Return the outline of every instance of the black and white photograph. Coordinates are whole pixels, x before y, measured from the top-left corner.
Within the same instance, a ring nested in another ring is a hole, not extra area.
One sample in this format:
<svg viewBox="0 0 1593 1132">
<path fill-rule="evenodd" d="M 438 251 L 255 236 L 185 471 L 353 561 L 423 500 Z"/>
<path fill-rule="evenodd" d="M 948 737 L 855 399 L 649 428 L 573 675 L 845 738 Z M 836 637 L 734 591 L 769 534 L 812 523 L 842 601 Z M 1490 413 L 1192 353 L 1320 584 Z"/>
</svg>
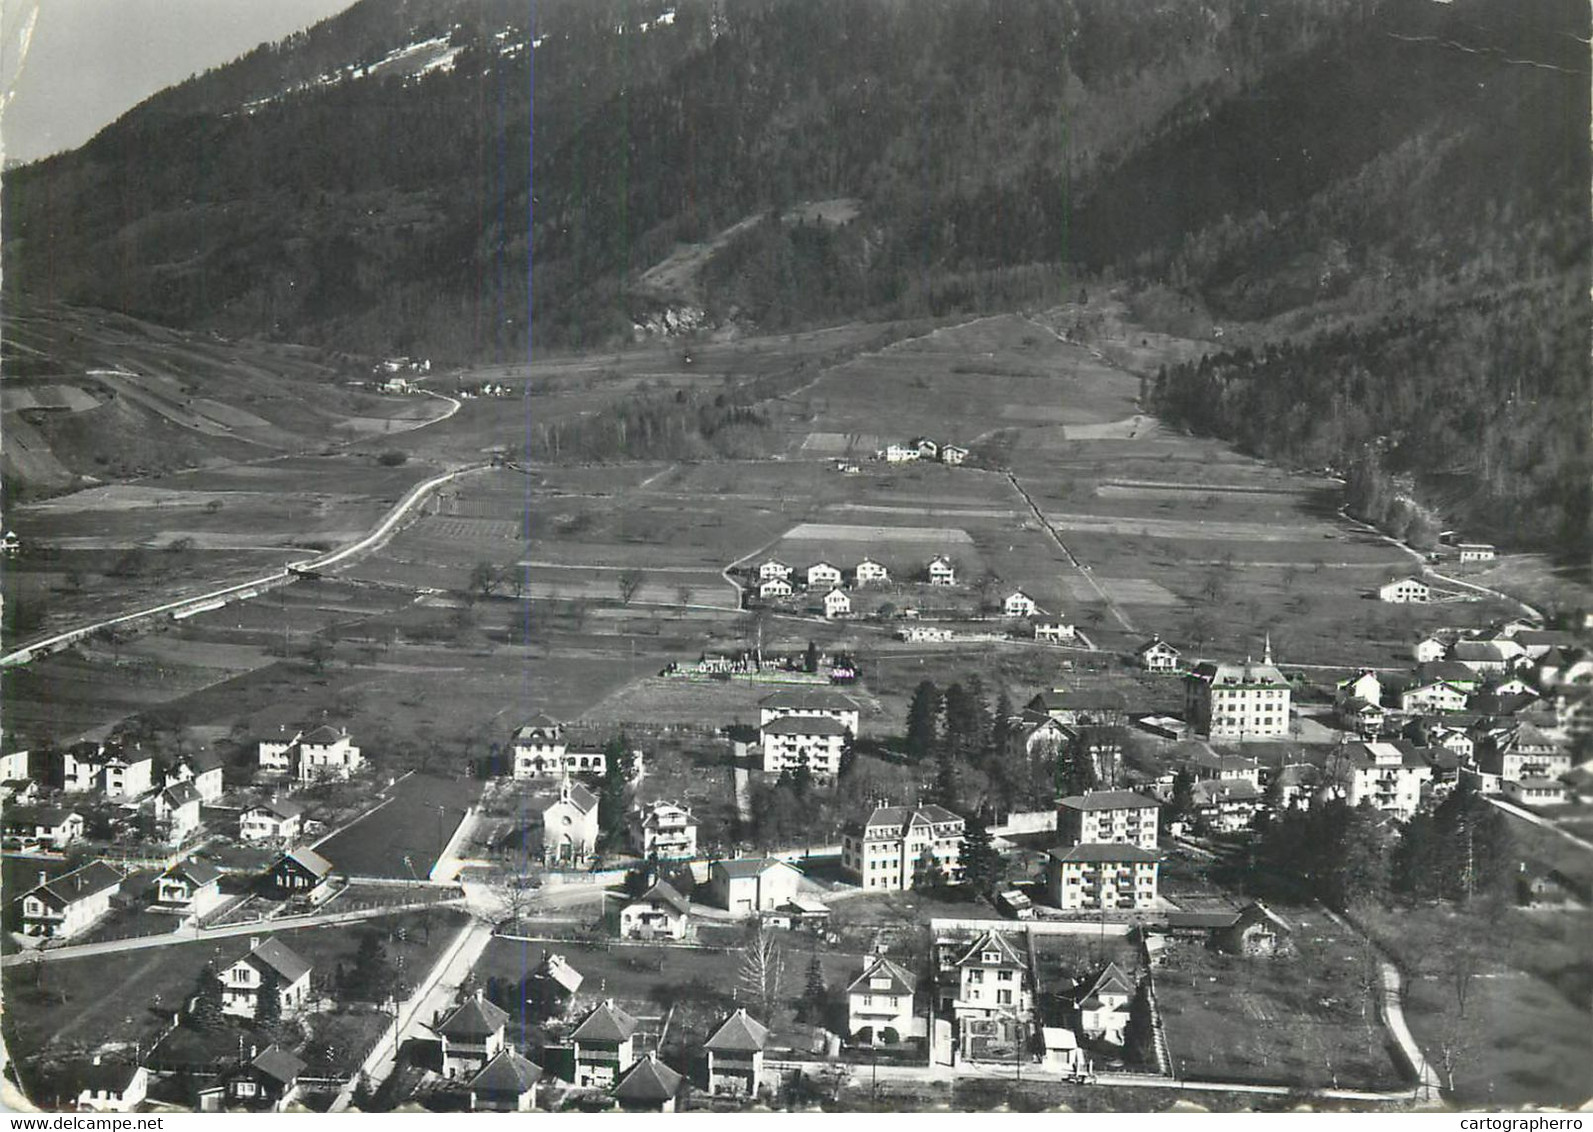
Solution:
<svg viewBox="0 0 1593 1132">
<path fill-rule="evenodd" d="M 1588 0 L 0 0 L 0 1112 L 109 1116 L 51 1127 L 136 1132 L 247 1113 L 335 1123 L 340 1114 L 740 1114 L 1072 1114 L 1094 1126 L 1179 1112 L 1444 1121 L 1446 1128 L 1577 1128 L 1593 1097 L 1593 16 Z"/>
</svg>

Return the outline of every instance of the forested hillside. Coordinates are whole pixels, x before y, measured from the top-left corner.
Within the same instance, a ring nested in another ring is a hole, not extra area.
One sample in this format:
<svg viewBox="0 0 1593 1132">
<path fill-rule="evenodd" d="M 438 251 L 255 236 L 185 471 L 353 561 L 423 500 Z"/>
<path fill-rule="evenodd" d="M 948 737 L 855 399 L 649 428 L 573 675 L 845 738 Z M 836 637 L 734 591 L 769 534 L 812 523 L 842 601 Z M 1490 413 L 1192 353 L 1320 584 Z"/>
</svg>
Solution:
<svg viewBox="0 0 1593 1132">
<path fill-rule="evenodd" d="M 1571 0 L 1143 0 L 427 0 L 363 0 L 339 18 L 154 97 L 78 151 L 13 171 L 4 180 L 5 286 L 42 299 L 99 305 L 171 325 L 461 361 L 624 341 L 673 301 L 640 276 L 685 244 L 708 246 L 693 286 L 705 324 L 763 331 L 845 319 L 934 315 L 1060 302 L 1084 283 L 1130 289 L 1148 319 L 1193 310 L 1197 329 L 1244 324 L 1246 349 L 1163 375 L 1154 394 L 1164 416 L 1284 460 L 1344 466 L 1373 447 L 1391 471 L 1438 468 L 1476 483 L 1483 510 L 1512 516 L 1506 535 L 1545 542 L 1585 525 L 1585 430 L 1567 426 L 1586 401 L 1588 11 Z M 846 199 L 845 220 L 802 206 Z"/>
</svg>

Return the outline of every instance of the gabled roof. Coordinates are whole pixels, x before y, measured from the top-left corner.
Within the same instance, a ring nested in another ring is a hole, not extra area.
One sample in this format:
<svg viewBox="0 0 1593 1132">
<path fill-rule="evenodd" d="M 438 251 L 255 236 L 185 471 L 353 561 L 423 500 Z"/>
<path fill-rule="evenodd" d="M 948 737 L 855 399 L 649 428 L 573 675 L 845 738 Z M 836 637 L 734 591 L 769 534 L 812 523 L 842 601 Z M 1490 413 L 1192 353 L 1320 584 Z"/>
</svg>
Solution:
<svg viewBox="0 0 1593 1132">
<path fill-rule="evenodd" d="M 689 915 L 690 903 L 668 882 L 660 880 L 653 885 L 632 903 L 662 904 L 680 915 Z"/>
<path fill-rule="evenodd" d="M 1196 802 L 1209 804 L 1227 801 L 1239 802 L 1244 801 L 1259 801 L 1263 794 L 1248 779 L 1218 779 L 1201 781 L 1194 784 L 1193 791 Z"/>
<path fill-rule="evenodd" d="M 279 1045 L 273 1044 L 260 1053 L 251 1063 L 251 1068 L 285 1085 L 293 1083 L 306 1067 L 306 1063 L 294 1054 L 281 1048 Z"/>
<path fill-rule="evenodd" d="M 639 1026 L 636 1019 L 614 1005 L 610 998 L 593 1009 L 571 1033 L 571 1038 L 578 1041 L 622 1042 L 631 1037 Z"/>
<path fill-rule="evenodd" d="M 261 942 L 240 960 L 259 967 L 267 967 L 274 970 L 284 985 L 291 985 L 312 969 L 311 964 L 278 939 L 272 935 Z"/>
<path fill-rule="evenodd" d="M 1048 855 L 1053 859 L 1065 863 L 1111 863 L 1115 862 L 1146 863 L 1160 860 L 1156 853 L 1138 846 L 1124 843 L 1085 843 L 1062 849 L 1052 849 Z"/>
<path fill-rule="evenodd" d="M 648 1053 L 631 1067 L 613 1087 L 614 1096 L 623 1101 L 638 1103 L 663 1103 L 674 1099 L 680 1091 L 683 1080 L 682 1075 L 659 1061 L 655 1053 Z"/>
<path fill-rule="evenodd" d="M 513 734 L 514 739 L 528 738 L 533 732 L 554 731 L 559 730 L 563 725 L 544 713 L 537 713 L 515 730 Z"/>
<path fill-rule="evenodd" d="M 848 985 L 848 994 L 857 991 L 869 992 L 872 988 L 868 985 L 877 977 L 889 977 L 892 985 L 887 989 L 882 988 L 876 993 L 902 995 L 910 995 L 915 992 L 917 979 L 914 974 L 884 955 L 875 955 L 866 961 L 862 973 Z"/>
<path fill-rule="evenodd" d="M 1002 934 L 992 930 L 988 930 L 981 933 L 952 965 L 958 967 L 999 967 L 1016 966 L 1026 968 L 1027 964 Z M 997 952 L 1001 958 L 994 962 L 988 962 L 983 958 L 986 952 Z"/>
<path fill-rule="evenodd" d="M 732 880 L 758 876 L 775 868 L 782 867 L 800 873 L 799 869 L 787 862 L 775 858 L 763 857 L 746 857 L 714 862 L 712 867 L 721 871 Z"/>
<path fill-rule="evenodd" d="M 556 983 L 568 993 L 573 994 L 578 991 L 584 980 L 584 976 L 560 954 L 548 952 L 541 963 L 533 973 L 533 977 L 548 979 Z"/>
<path fill-rule="evenodd" d="M 754 1052 L 763 1050 L 768 1038 L 768 1027 L 747 1014 L 745 1008 L 739 1008 L 726 1019 L 704 1044 L 705 1049 L 717 1052 Z"/>
<path fill-rule="evenodd" d="M 211 883 L 220 877 L 221 873 L 218 868 L 207 862 L 190 858 L 173 865 L 162 874 L 165 878 L 184 879 L 195 885 L 202 887 Z"/>
<path fill-rule="evenodd" d="M 93 861 L 86 865 L 48 881 L 25 894 L 36 894 L 49 903 L 59 906 L 75 903 L 120 886 L 126 876 L 118 869 L 103 861 Z"/>
<path fill-rule="evenodd" d="M 54 806 L 33 806 L 18 805 L 5 807 L 4 821 L 6 828 L 19 828 L 27 826 L 42 826 L 53 829 L 58 828 L 71 817 L 75 815 L 76 811 Z"/>
<path fill-rule="evenodd" d="M 1128 703 L 1123 694 L 1112 690 L 1084 691 L 1053 691 L 1039 692 L 1027 705 L 1049 713 L 1069 711 L 1127 711 Z"/>
<path fill-rule="evenodd" d="M 926 804 L 918 807 L 900 806 L 877 807 L 861 825 L 864 830 L 884 828 L 895 830 L 901 830 L 915 826 L 931 825 L 965 821 L 962 817 L 937 804 Z"/>
<path fill-rule="evenodd" d="M 1154 637 L 1137 648 L 1135 655 L 1142 655 L 1153 650 L 1159 650 L 1168 652 L 1176 656 L 1180 651 L 1158 637 Z"/>
<path fill-rule="evenodd" d="M 132 1084 L 141 1067 L 137 1064 L 126 1061 L 109 1059 L 74 1062 L 63 1068 L 61 1079 L 68 1092 L 75 1094 L 83 1091 L 98 1092 L 120 1095 Z"/>
<path fill-rule="evenodd" d="M 1099 976 L 1094 980 L 1080 997 L 1082 999 L 1093 999 L 1105 994 L 1114 994 L 1132 997 L 1136 989 L 1135 984 L 1123 970 L 1114 962 L 1109 962 Z"/>
<path fill-rule="evenodd" d="M 451 1038 L 465 1040 L 485 1037 L 499 1032 L 506 1025 L 509 1016 L 506 1012 L 480 995 L 473 995 L 450 1012 L 436 1028 L 437 1032 Z"/>
<path fill-rule="evenodd" d="M 1268 923 L 1277 931 L 1284 934 L 1292 934 L 1293 928 L 1288 922 L 1269 909 L 1261 901 L 1254 901 L 1240 911 L 1234 926 L 1240 930 L 1253 924 L 1264 922 Z"/>
<path fill-rule="evenodd" d="M 300 736 L 301 744 L 328 745 L 349 738 L 347 732 L 337 729 L 328 724 L 322 724 Z"/>
<path fill-rule="evenodd" d="M 1065 797 L 1059 800 L 1058 805 L 1081 811 L 1096 811 L 1103 810 L 1156 808 L 1161 804 L 1155 800 L 1130 790 L 1106 790 L 1104 791 L 1091 791 L 1084 794 Z"/>
<path fill-rule="evenodd" d="M 312 848 L 304 846 L 286 852 L 279 858 L 277 864 L 292 862 L 318 878 L 327 876 L 333 869 L 332 864 Z"/>
<path fill-rule="evenodd" d="M 1456 660 L 1440 660 L 1419 663 L 1415 670 L 1417 682 L 1423 684 L 1439 681 L 1469 683 L 1476 683 L 1480 677 L 1470 668 Z"/>
<path fill-rule="evenodd" d="M 581 783 L 571 783 L 568 790 L 568 798 L 562 796 L 549 806 L 549 809 L 561 802 L 567 802 L 583 814 L 591 813 L 599 804 L 599 797 Z"/>
<path fill-rule="evenodd" d="M 693 825 L 697 824 L 695 818 L 685 806 L 679 804 L 663 801 L 655 801 L 647 806 L 644 811 L 641 824 L 647 828 L 657 827 L 663 816 L 679 814 L 683 816 L 687 823 Z"/>
<path fill-rule="evenodd" d="M 829 736 L 845 734 L 848 729 L 841 721 L 829 716 L 807 715 L 788 715 L 779 717 L 762 726 L 762 730 L 768 734 L 807 735 L 824 735 Z"/>
<path fill-rule="evenodd" d="M 769 710 L 792 711 L 859 711 L 859 705 L 849 697 L 842 693 L 823 688 L 785 689 L 775 692 L 759 701 L 760 707 Z"/>
<path fill-rule="evenodd" d="M 286 799 L 270 799 L 250 806 L 245 809 L 244 813 L 263 810 L 283 820 L 301 816 L 304 811 L 302 805 Z"/>
<path fill-rule="evenodd" d="M 175 808 L 179 808 L 187 805 L 200 803 L 202 799 L 196 788 L 191 783 L 186 781 L 174 784 L 165 788 L 162 793 L 162 798 L 165 804 Z"/>
<path fill-rule="evenodd" d="M 469 1086 L 472 1090 L 503 1093 L 523 1094 L 533 1088 L 543 1075 L 543 1069 L 511 1048 L 504 1048 L 470 1081 Z"/>
</svg>

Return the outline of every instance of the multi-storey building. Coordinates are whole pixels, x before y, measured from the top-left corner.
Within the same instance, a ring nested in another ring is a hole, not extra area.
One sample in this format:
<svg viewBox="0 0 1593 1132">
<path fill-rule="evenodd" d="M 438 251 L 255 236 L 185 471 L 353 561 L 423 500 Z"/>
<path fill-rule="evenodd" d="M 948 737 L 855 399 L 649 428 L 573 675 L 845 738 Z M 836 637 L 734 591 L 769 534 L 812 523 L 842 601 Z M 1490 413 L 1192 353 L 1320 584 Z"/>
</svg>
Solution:
<svg viewBox="0 0 1593 1132">
<path fill-rule="evenodd" d="M 257 1017 L 259 995 L 274 980 L 282 1015 L 286 1015 L 307 1003 L 310 988 L 311 964 L 273 936 L 263 940 L 250 938 L 250 951 L 221 971 L 223 990 L 222 1013 L 250 1019 Z"/>
<path fill-rule="evenodd" d="M 1059 799 L 1057 828 L 1060 842 L 1065 845 L 1088 843 L 1128 843 L 1153 851 L 1158 845 L 1158 801 L 1129 790 L 1107 790 L 1066 797 Z"/>
<path fill-rule="evenodd" d="M 972 939 L 948 939 L 936 941 L 936 987 L 938 1010 L 952 1019 L 956 1054 L 963 1060 L 1009 1060 L 1026 1045 L 1033 1022 L 1034 1000 L 1033 977 L 1025 958 L 1005 934 L 991 929 Z"/>
<path fill-rule="evenodd" d="M 1047 892 L 1050 903 L 1064 910 L 1098 909 L 1103 910 L 1146 908 L 1153 905 L 1157 898 L 1158 860 L 1156 853 L 1134 844 L 1115 843 L 1111 844 L 1083 844 L 1052 850 L 1047 863 Z"/>
<path fill-rule="evenodd" d="M 1235 739 L 1287 737 L 1290 729 L 1290 686 L 1282 674 L 1271 662 L 1270 649 L 1264 662 L 1237 664 L 1202 662 L 1186 677 L 1186 720 L 1198 733 L 1214 739 L 1221 738 Z"/>
<path fill-rule="evenodd" d="M 845 828 L 842 844 L 842 867 L 856 877 L 864 888 L 897 891 L 913 887 L 932 861 L 949 883 L 962 880 L 962 852 L 965 835 L 965 819 L 940 806 L 931 804 L 920 807 L 893 806 L 876 808 L 867 820 Z"/>
<path fill-rule="evenodd" d="M 1403 742 L 1362 742 L 1349 745 L 1331 759 L 1329 769 L 1338 791 L 1352 807 L 1367 801 L 1376 808 L 1402 819 L 1410 818 L 1420 805 L 1423 784 L 1432 780 L 1433 771 L 1428 759 L 1410 744 Z"/>
<path fill-rule="evenodd" d="M 531 779 L 574 774 L 600 776 L 606 772 L 606 757 L 602 751 L 572 751 L 568 749 L 561 723 L 540 712 L 515 730 L 511 738 L 512 773 L 515 779 Z"/>
<path fill-rule="evenodd" d="M 297 777 L 301 782 L 310 782 L 324 780 L 347 780 L 363 766 L 365 761 L 360 748 L 354 745 L 348 730 L 327 725 L 321 725 L 302 735 L 298 740 Z"/>
<path fill-rule="evenodd" d="M 794 716 L 808 717 L 821 716 L 834 719 L 855 736 L 859 730 L 860 712 L 858 704 L 844 693 L 825 688 L 798 688 L 778 691 L 760 700 L 760 726 L 766 726 L 776 719 Z"/>
<path fill-rule="evenodd" d="M 681 805 L 664 801 L 656 801 L 646 806 L 637 806 L 629 815 L 628 830 L 632 845 L 644 858 L 655 856 L 665 859 L 688 858 L 696 856 L 698 823 L 689 811 Z"/>
<path fill-rule="evenodd" d="M 917 1016 L 915 1006 L 917 976 L 883 955 L 874 955 L 865 959 L 862 972 L 847 988 L 848 1014 L 848 1034 L 855 1042 L 865 1028 L 869 1031 L 868 1042 L 881 1043 L 884 1030 L 893 1029 L 901 1038 L 923 1036 L 926 1022 Z"/>
<path fill-rule="evenodd" d="M 839 774 L 841 758 L 849 733 L 845 725 L 831 716 L 815 715 L 809 716 L 791 715 L 773 719 L 764 724 L 760 732 L 763 770 L 767 773 L 778 774 L 806 766 L 816 782 L 832 782 Z"/>
<path fill-rule="evenodd" d="M 65 939 L 80 933 L 109 911 L 112 898 L 126 877 L 119 869 L 102 861 L 95 861 L 50 880 L 41 872 L 36 886 L 21 896 L 21 934 L 31 937 Z"/>
</svg>

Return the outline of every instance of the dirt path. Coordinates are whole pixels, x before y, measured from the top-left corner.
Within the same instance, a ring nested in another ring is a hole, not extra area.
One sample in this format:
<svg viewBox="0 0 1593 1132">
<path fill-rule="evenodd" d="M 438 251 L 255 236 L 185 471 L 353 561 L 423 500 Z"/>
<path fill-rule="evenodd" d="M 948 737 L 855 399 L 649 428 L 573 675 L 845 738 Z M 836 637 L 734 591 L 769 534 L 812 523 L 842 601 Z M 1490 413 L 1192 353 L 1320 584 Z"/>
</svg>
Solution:
<svg viewBox="0 0 1593 1132">
<path fill-rule="evenodd" d="M 1047 532 L 1073 567 L 1095 592 L 1124 630 L 1131 633 L 1139 632 L 1133 624 L 1095 579 L 1088 567 L 1081 565 L 1063 541 L 1059 533 L 1044 515 L 1013 473 L 1009 471 L 1005 475 L 1015 491 L 1020 495 L 1037 520 Z"/>
</svg>

